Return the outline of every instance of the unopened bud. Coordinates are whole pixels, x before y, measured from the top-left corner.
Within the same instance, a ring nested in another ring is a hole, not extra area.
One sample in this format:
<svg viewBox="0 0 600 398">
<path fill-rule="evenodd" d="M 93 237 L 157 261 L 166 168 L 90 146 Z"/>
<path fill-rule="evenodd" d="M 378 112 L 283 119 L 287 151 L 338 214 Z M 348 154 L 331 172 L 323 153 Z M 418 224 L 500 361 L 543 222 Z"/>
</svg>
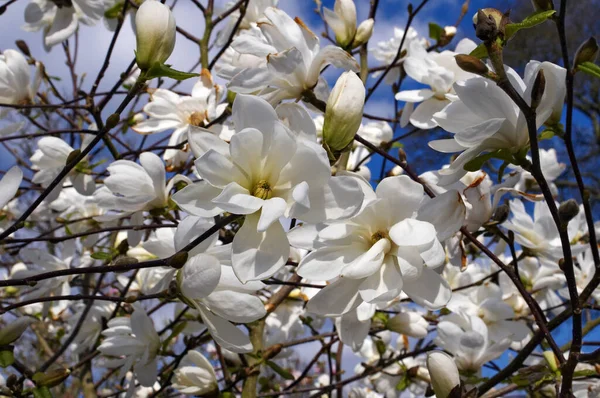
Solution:
<svg viewBox="0 0 600 398">
<path fill-rule="evenodd" d="M 371 38 L 373 32 L 374 24 L 374 20 L 375 19 L 371 18 L 364 21 L 358 26 L 354 39 L 352 43 L 352 47 L 355 48 L 364 44 Z"/>
<path fill-rule="evenodd" d="M 574 68 L 576 68 L 580 65 L 585 62 L 595 62 L 598 55 L 599 51 L 598 43 L 594 37 L 591 37 L 581 45 L 576 52 L 574 60 Z"/>
<path fill-rule="evenodd" d="M 112 265 L 115 266 L 126 266 L 136 264 L 140 261 L 138 259 L 133 257 L 123 256 L 124 257 L 120 257 L 113 262 Z"/>
<path fill-rule="evenodd" d="M 489 41 L 494 40 L 497 36 L 499 32 L 498 27 L 500 24 L 500 19 L 502 14 L 496 9 L 486 8 L 488 9 L 480 9 L 473 18 L 473 22 L 475 27 L 475 33 L 478 38 L 484 41 Z"/>
<path fill-rule="evenodd" d="M 167 260 L 167 264 L 173 268 L 179 269 L 183 267 L 187 261 L 188 257 L 188 252 L 182 251 L 175 254 Z"/>
<path fill-rule="evenodd" d="M 40 372 L 34 374 L 32 378 L 36 385 L 40 387 L 53 387 L 58 385 L 68 378 L 71 373 L 69 369 L 60 368 L 48 371 L 44 373 Z"/>
<path fill-rule="evenodd" d="M 560 204 L 558 211 L 561 222 L 567 223 L 573 219 L 579 213 L 580 209 L 578 203 L 574 199 L 570 199 Z"/>
<path fill-rule="evenodd" d="M 541 101 L 544 91 L 545 91 L 546 81 L 543 69 L 540 68 L 533 85 L 531 96 L 531 107 L 534 111 L 538 107 Z"/>
<path fill-rule="evenodd" d="M 537 11 L 547 11 L 554 10 L 554 5 L 552 0 L 531 0 L 533 6 L 536 12 Z"/>
<path fill-rule="evenodd" d="M 5 326 L 0 329 L 0 345 L 8 345 L 12 343 L 18 339 L 25 331 L 30 325 L 37 322 L 37 319 L 27 316 L 22 316 L 11 322 Z"/>
<path fill-rule="evenodd" d="M 323 140 L 333 153 L 340 152 L 346 149 L 353 142 L 354 137 L 360 126 L 362 119 L 365 96 L 365 88 L 363 82 L 354 72 L 348 71 L 343 73 L 337 81 L 328 99 L 323 126 Z"/>
<path fill-rule="evenodd" d="M 80 149 L 76 149 L 72 151 L 71 151 L 67 157 L 66 161 L 66 165 L 68 165 L 72 163 L 81 153 L 81 151 Z"/>
<path fill-rule="evenodd" d="M 470 55 L 462 54 L 456 54 L 455 58 L 457 65 L 464 71 L 482 76 L 486 75 L 489 71 L 487 65 L 482 61 L 476 57 Z"/>
<path fill-rule="evenodd" d="M 23 54 L 29 57 L 31 57 L 30 49 L 29 48 L 25 41 L 21 40 L 17 40 L 15 43 L 17 47 Z"/>
<path fill-rule="evenodd" d="M 144 1 L 136 13 L 136 40 L 137 44 L 136 57 L 136 61 L 140 70 L 146 70 L 156 64 L 163 64 L 170 56 L 174 49 L 176 37 L 176 24 L 175 19 L 169 7 L 155 0 Z"/>
<path fill-rule="evenodd" d="M 453 358 L 444 352 L 440 351 L 433 351 L 428 354 L 426 362 L 430 375 L 432 388 L 438 398 L 448 398 L 453 390 L 458 386 L 460 386 L 460 378 L 458 370 Z"/>
<path fill-rule="evenodd" d="M 118 114 L 114 113 L 110 115 L 106 121 L 106 128 L 110 130 L 110 129 L 114 128 L 118 124 L 120 120 L 120 116 Z"/>
</svg>

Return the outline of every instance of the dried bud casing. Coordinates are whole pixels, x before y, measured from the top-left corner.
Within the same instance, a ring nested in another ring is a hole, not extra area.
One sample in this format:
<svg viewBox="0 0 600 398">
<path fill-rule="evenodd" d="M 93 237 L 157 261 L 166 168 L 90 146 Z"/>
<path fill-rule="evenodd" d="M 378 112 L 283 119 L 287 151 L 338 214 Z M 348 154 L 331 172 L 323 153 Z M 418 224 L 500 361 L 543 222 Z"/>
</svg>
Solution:
<svg viewBox="0 0 600 398">
<path fill-rule="evenodd" d="M 30 49 L 29 48 L 25 41 L 21 40 L 17 40 L 15 43 L 17 47 L 23 54 L 29 57 L 31 57 Z"/>
<path fill-rule="evenodd" d="M 595 62 L 599 52 L 599 47 L 595 37 L 591 37 L 583 43 L 577 50 L 575 55 L 573 67 L 576 68 L 580 65 L 585 62 Z"/>
<path fill-rule="evenodd" d="M 457 65 L 463 70 L 467 72 L 476 74 L 482 76 L 486 75 L 489 71 L 489 69 L 485 63 L 476 57 L 470 55 L 462 54 L 456 54 L 455 58 Z"/>
<path fill-rule="evenodd" d="M 570 199 L 560 204 L 558 211 L 561 222 L 566 223 L 570 222 L 575 216 L 577 216 L 580 210 L 578 203 L 574 199 Z"/>
<path fill-rule="evenodd" d="M 545 91 L 546 81 L 543 69 L 540 68 L 533 85 L 531 96 L 531 108 L 535 110 L 539 105 L 541 101 L 544 91 Z"/>
</svg>

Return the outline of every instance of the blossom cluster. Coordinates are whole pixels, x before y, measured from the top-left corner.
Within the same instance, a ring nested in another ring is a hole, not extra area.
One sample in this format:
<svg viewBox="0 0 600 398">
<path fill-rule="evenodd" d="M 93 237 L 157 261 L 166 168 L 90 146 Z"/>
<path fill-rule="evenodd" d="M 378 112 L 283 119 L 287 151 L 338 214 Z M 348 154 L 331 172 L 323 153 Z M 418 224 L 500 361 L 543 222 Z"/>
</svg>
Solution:
<svg viewBox="0 0 600 398">
<path fill-rule="evenodd" d="M 560 162 L 558 147 L 538 147 L 549 131 L 570 146 L 572 87 L 568 83 L 580 65 L 593 64 L 599 48 L 592 39 L 579 48 L 573 67 L 540 59 L 511 67 L 504 64 L 501 51 L 518 29 L 530 29 L 557 16 L 551 1 L 535 1 L 536 12 L 517 25 L 496 9 L 478 10 L 473 19 L 477 38 L 461 38 L 455 26 L 430 25 L 430 38 L 409 24 L 425 4 L 408 10 L 408 25 L 394 28 L 392 38 L 374 44 L 377 26 L 376 4 L 361 23 L 353 0 L 336 0 L 332 9 L 318 5 L 317 13 L 327 25 L 323 38 L 274 0 L 244 0 L 226 5 L 219 15 L 212 0 L 194 9 L 204 20 L 204 33 L 180 27 L 170 7 L 156 0 L 30 0 L 25 9 L 25 30 L 42 30 L 44 47 L 53 57 L 62 42 L 73 82 L 73 99 L 56 87 L 57 81 L 24 42 L 0 54 L 0 140 L 10 142 L 26 138 L 21 146 L 5 146 L 15 158 L 0 180 L 0 240 L 4 269 L 0 338 L 0 395 L 63 394 L 80 388 L 92 395 L 156 396 L 168 391 L 201 396 L 311 393 L 320 392 L 355 397 L 425 396 L 433 390 L 438 397 L 475 396 L 503 383 L 533 394 L 570 394 L 589 398 L 600 394 L 599 370 L 590 365 L 595 354 L 581 351 L 582 309 L 595 309 L 600 298 L 597 236 L 600 226 L 580 177 L 575 184 L 582 195 L 566 201 L 562 189 L 567 167 L 579 174 L 577 164 Z M 114 40 L 95 81 L 78 80 L 75 61 L 81 25 L 94 25 L 102 19 Z M 97 91 L 129 14 L 137 42 L 131 65 L 103 92 Z M 408 160 L 422 149 L 403 146 L 403 135 L 419 134 L 440 159 L 439 166 L 417 170 Z M 394 93 L 392 118 L 367 113 L 368 102 L 378 86 Z M 172 54 L 183 36 L 200 46 L 199 62 L 187 73 L 185 60 Z M 565 348 L 558 347 L 551 330 L 573 316 L 573 341 Z M 528 352 L 503 379 L 496 361 L 505 361 L 509 352 Z M 320 345 L 311 361 L 305 352 L 310 343 Z M 355 364 L 355 376 L 347 376 L 348 363 Z M 589 315 L 588 324 L 597 325 L 597 314 Z"/>
</svg>

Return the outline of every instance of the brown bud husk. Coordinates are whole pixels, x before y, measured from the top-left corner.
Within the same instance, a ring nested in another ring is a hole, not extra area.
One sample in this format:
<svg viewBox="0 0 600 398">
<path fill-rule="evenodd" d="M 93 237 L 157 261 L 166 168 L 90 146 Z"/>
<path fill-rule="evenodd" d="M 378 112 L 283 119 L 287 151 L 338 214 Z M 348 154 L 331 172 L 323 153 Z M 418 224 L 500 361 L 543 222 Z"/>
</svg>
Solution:
<svg viewBox="0 0 600 398">
<path fill-rule="evenodd" d="M 108 117 L 108 118 L 106 122 L 106 127 L 107 129 L 111 129 L 115 127 L 119 123 L 120 119 L 120 117 L 118 114 L 114 113 Z"/>
<path fill-rule="evenodd" d="M 476 74 L 482 76 L 486 75 L 490 71 L 486 64 L 476 57 L 469 55 L 463 54 L 459 54 L 455 55 L 455 59 L 458 66 L 463 70 L 467 72 Z"/>
<path fill-rule="evenodd" d="M 29 57 L 31 57 L 30 49 L 29 48 L 25 41 L 21 40 L 17 40 L 15 43 L 17 47 L 23 54 Z"/>
<path fill-rule="evenodd" d="M 543 69 L 540 69 L 537 75 L 532 89 L 531 106 L 534 111 L 538 107 L 541 101 L 543 94 L 545 90 L 546 81 Z"/>
</svg>

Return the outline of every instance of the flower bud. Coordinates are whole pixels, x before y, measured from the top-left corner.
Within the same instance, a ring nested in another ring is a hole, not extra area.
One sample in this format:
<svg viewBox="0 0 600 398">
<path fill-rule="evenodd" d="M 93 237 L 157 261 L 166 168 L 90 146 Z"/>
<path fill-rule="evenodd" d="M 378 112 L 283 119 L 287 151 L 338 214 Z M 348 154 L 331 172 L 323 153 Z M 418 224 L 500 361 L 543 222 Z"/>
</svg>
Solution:
<svg viewBox="0 0 600 398">
<path fill-rule="evenodd" d="M 467 72 L 483 76 L 489 72 L 489 70 L 486 64 L 476 57 L 470 55 L 462 54 L 456 54 L 455 58 L 457 65 L 463 70 Z"/>
<path fill-rule="evenodd" d="M 71 373 L 69 369 L 61 368 L 57 369 L 50 370 L 44 373 L 42 372 L 38 372 L 33 375 L 32 379 L 39 388 L 44 386 L 49 387 L 53 387 L 58 385 L 68 378 Z"/>
<path fill-rule="evenodd" d="M 576 68 L 581 64 L 585 62 L 595 62 L 598 55 L 599 51 L 598 43 L 594 37 L 591 37 L 583 43 L 576 52 L 574 60 L 574 68 Z"/>
<path fill-rule="evenodd" d="M 536 12 L 541 11 L 547 11 L 554 10 L 554 5 L 552 0 L 531 0 L 533 6 Z"/>
<path fill-rule="evenodd" d="M 418 338 L 423 338 L 427 336 L 429 323 L 419 314 L 414 312 L 402 312 L 390 319 L 388 321 L 386 325 L 388 329 L 394 332 L 408 336 Z"/>
<path fill-rule="evenodd" d="M 541 101 L 544 91 L 545 91 L 546 81 L 544 73 L 544 70 L 540 68 L 533 85 L 531 96 L 531 108 L 535 110 L 539 105 Z"/>
<path fill-rule="evenodd" d="M 145 70 L 149 69 L 153 64 L 163 64 L 169 57 L 174 49 L 176 37 L 176 23 L 169 7 L 155 0 L 146 0 L 139 8 L 136 14 L 136 37 L 137 43 L 136 60 L 140 69 Z"/>
<path fill-rule="evenodd" d="M 432 387 L 435 393 L 438 398 L 447 398 L 453 389 L 460 385 L 460 377 L 455 363 L 452 357 L 441 351 L 434 351 L 428 354 L 426 362 L 430 375 Z"/>
<path fill-rule="evenodd" d="M 37 319 L 28 316 L 24 316 L 16 319 L 0 329 L 0 345 L 8 345 L 12 343 L 18 339 L 25 331 L 29 326 L 37 321 Z"/>
<path fill-rule="evenodd" d="M 337 81 L 328 99 L 323 126 L 323 139 L 332 152 L 341 152 L 353 142 L 354 137 L 360 126 L 362 118 L 365 98 L 365 88 L 362 81 L 354 72 L 349 71 L 343 73 Z"/>
<path fill-rule="evenodd" d="M 172 256 L 167 260 L 167 264 L 172 267 L 178 269 L 182 268 L 188 260 L 188 256 L 189 256 L 188 252 L 182 251 L 178 252 Z"/>
<path fill-rule="evenodd" d="M 373 32 L 374 24 L 374 20 L 375 19 L 371 18 L 364 21 L 359 25 L 357 29 L 356 34 L 352 43 L 352 47 L 355 48 L 364 44 L 371 38 Z"/>
<path fill-rule="evenodd" d="M 498 10 L 494 8 L 484 8 L 486 9 L 481 9 L 473 16 L 473 23 L 475 27 L 477 37 L 484 41 L 489 41 L 494 40 L 500 34 L 504 35 L 504 27 L 508 22 L 508 17 Z"/>
<path fill-rule="evenodd" d="M 570 221 L 576 216 L 577 216 L 580 210 L 579 206 L 574 199 L 570 199 L 560 204 L 558 211 L 561 222 L 566 223 Z"/>
<path fill-rule="evenodd" d="M 336 41 L 340 46 L 345 48 L 353 41 L 356 31 L 356 8 L 353 0 L 335 0 L 334 9 L 332 12 L 330 9 L 324 8 L 323 12 L 324 18 L 335 34 Z"/>
</svg>

